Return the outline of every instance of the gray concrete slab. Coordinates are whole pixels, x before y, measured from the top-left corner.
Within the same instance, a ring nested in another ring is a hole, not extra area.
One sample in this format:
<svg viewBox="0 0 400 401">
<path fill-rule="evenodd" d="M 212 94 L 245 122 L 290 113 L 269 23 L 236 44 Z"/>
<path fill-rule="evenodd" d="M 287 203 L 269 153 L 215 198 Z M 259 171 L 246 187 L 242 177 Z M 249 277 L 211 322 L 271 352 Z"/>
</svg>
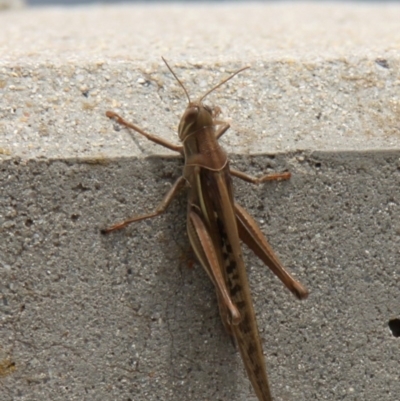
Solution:
<svg viewBox="0 0 400 401">
<path fill-rule="evenodd" d="M 163 217 L 146 221 L 109 236 L 101 236 L 98 229 L 127 216 L 151 210 L 180 173 L 182 162 L 165 150 L 119 128 L 103 115 L 108 108 L 120 112 L 143 128 L 176 142 L 177 123 L 185 105 L 185 98 L 159 57 L 165 55 L 194 98 L 243 64 L 252 67 L 210 96 L 209 102 L 220 106 L 233 127 L 221 140 L 238 169 L 254 174 L 290 168 L 291 181 L 254 186 L 235 181 L 238 201 L 252 213 L 287 267 L 312 291 L 309 300 L 298 303 L 247 249 L 245 255 L 272 387 L 275 400 L 395 400 L 399 392 L 399 340 L 389 328 L 388 321 L 400 318 L 399 271 L 400 228 L 399 215 L 400 156 L 399 85 L 400 5 L 352 4 L 273 3 L 267 4 L 93 6 L 76 8 L 48 8 L 0 13 L 0 203 L 0 400 L 255 400 L 238 355 L 223 330 L 212 285 L 197 263 L 191 269 L 189 246 L 185 230 L 185 194 L 180 195 Z"/>
</svg>

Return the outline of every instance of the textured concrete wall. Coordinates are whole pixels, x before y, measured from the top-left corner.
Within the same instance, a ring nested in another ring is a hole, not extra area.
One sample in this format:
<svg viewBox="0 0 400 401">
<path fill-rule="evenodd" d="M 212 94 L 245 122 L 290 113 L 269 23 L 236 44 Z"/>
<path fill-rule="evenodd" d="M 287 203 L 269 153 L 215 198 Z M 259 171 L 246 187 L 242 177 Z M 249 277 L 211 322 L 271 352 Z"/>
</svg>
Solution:
<svg viewBox="0 0 400 401">
<path fill-rule="evenodd" d="M 183 93 L 159 57 L 165 55 L 194 98 L 236 69 L 246 64 L 252 67 L 210 96 L 209 102 L 220 106 L 232 127 L 221 140 L 235 167 L 255 175 L 289 168 L 293 175 L 291 181 L 253 186 L 235 180 L 237 199 L 254 216 L 286 266 L 312 291 L 306 302 L 297 302 L 248 250 L 245 254 L 274 400 L 339 400 L 394 401 L 399 393 L 400 342 L 387 323 L 400 318 L 400 205 L 400 56 L 400 5 L 283 3 L 263 5 L 167 5 L 38 9 L 0 13 L 0 228 L 0 395 L 0 400 L 255 400 L 239 357 L 221 326 L 213 287 L 198 264 L 191 268 L 189 245 L 185 230 L 185 194 L 180 195 L 164 216 L 138 224 L 104 238 L 99 229 L 126 216 L 152 210 L 181 171 L 182 162 L 164 149 L 118 127 L 104 116 L 106 109 L 116 110 L 149 131 L 177 143 L 176 128 L 186 102 Z"/>
</svg>

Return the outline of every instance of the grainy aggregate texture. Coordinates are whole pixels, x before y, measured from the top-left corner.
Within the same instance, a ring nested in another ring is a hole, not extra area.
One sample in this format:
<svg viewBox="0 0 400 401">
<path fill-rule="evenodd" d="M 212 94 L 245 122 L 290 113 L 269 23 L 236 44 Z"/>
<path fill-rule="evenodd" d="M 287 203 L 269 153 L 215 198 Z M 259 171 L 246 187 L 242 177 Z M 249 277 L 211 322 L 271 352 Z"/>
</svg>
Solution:
<svg viewBox="0 0 400 401">
<path fill-rule="evenodd" d="M 252 66 L 209 97 L 209 102 L 220 106 L 231 127 L 221 140 L 236 168 L 255 175 L 288 169 L 293 173 L 291 181 L 253 186 L 235 180 L 236 198 L 252 214 L 286 266 L 312 291 L 306 302 L 297 302 L 250 251 L 244 250 L 274 401 L 394 401 L 400 393 L 400 188 L 400 5 L 283 3 L 279 4 L 168 5 L 29 9 L 0 14 L 0 401 L 64 400 L 181 401 L 256 401 L 238 354 L 222 327 L 212 284 L 192 256 L 185 230 L 185 193 L 180 194 L 163 217 L 139 223 L 109 236 L 101 236 L 99 229 L 128 216 L 153 210 L 181 171 L 182 161 L 166 150 L 122 129 L 104 117 L 105 110 L 116 110 L 145 129 L 177 143 L 176 129 L 187 100 L 159 56 L 166 56 L 194 99 L 243 64 Z"/>
<path fill-rule="evenodd" d="M 0 11 L 3 11 L 8 9 L 17 8 L 25 7 L 26 3 L 24 0 L 0 0 Z"/>
</svg>

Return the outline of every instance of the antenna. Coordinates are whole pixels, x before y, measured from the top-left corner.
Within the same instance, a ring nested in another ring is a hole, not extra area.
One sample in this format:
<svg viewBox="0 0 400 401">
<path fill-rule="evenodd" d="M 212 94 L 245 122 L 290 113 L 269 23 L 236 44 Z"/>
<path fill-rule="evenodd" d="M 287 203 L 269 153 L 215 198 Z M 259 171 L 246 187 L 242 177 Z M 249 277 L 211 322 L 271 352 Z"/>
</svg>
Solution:
<svg viewBox="0 0 400 401">
<path fill-rule="evenodd" d="M 166 65 L 167 67 L 178 82 L 183 89 L 185 93 L 189 103 L 191 103 L 190 97 L 185 87 L 181 81 L 179 79 L 172 69 L 168 64 L 166 60 L 165 60 L 163 56 L 162 59 Z"/>
<path fill-rule="evenodd" d="M 200 98 L 199 102 L 200 102 L 207 96 L 212 92 L 224 84 L 231 79 L 236 75 L 245 70 L 250 68 L 249 65 L 238 70 L 215 86 L 208 91 Z"/>
</svg>

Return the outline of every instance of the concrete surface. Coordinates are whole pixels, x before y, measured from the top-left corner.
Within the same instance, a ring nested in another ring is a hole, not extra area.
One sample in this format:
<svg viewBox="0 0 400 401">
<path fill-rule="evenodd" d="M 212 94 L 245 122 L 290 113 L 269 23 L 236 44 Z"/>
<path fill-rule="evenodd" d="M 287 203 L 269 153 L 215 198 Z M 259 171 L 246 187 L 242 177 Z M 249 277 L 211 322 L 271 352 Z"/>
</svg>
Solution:
<svg viewBox="0 0 400 401">
<path fill-rule="evenodd" d="M 0 11 L 3 11 L 8 9 L 17 8 L 25 7 L 26 3 L 24 0 L 0 0 Z"/>
<path fill-rule="evenodd" d="M 0 14 L 0 225 L 0 400 L 255 400 L 239 358 L 220 324 L 213 288 L 197 263 L 191 268 L 189 247 L 185 229 L 185 194 L 180 195 L 163 217 L 146 221 L 109 236 L 101 236 L 98 229 L 127 216 L 152 209 L 181 171 L 181 162 L 165 150 L 117 127 L 103 115 L 107 109 L 117 110 L 147 130 L 177 142 L 175 131 L 186 100 L 159 57 L 165 55 L 194 98 L 243 64 L 253 67 L 210 96 L 208 102 L 220 105 L 233 128 L 222 139 L 236 167 L 253 174 L 289 168 L 293 175 L 292 181 L 254 186 L 235 181 L 237 198 L 255 217 L 282 260 L 311 291 L 308 301 L 298 303 L 251 253 L 245 253 L 274 399 L 287 401 L 334 400 L 394 401 L 399 395 L 400 338 L 394 336 L 387 323 L 400 317 L 399 224 L 400 150 L 400 6 L 395 4 L 341 4 L 282 3 L 276 4 L 168 5 L 31 9 Z"/>
</svg>

